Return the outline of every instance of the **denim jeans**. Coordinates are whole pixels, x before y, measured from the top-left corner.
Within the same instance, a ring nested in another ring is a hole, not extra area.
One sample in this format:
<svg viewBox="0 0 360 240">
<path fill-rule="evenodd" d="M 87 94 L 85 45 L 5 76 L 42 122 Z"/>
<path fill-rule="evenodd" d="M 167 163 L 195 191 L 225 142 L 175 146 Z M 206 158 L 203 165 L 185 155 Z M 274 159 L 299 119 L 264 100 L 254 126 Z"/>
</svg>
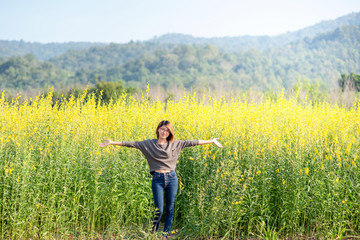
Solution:
<svg viewBox="0 0 360 240">
<path fill-rule="evenodd" d="M 152 180 L 152 189 L 154 200 L 156 211 L 154 215 L 154 224 L 155 230 L 157 230 L 163 213 L 164 201 L 164 195 L 165 193 L 166 205 L 166 216 L 165 220 L 164 233 L 167 235 L 170 231 L 171 226 L 173 221 L 175 200 L 176 195 L 178 187 L 178 180 L 175 171 L 173 171 L 166 173 L 162 173 L 154 172 Z"/>
</svg>

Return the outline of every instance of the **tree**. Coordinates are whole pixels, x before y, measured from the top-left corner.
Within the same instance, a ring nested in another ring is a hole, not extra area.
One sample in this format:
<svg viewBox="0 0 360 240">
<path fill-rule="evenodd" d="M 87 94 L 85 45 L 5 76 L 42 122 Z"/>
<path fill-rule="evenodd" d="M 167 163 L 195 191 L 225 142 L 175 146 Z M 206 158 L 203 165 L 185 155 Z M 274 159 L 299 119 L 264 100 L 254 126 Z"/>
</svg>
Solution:
<svg viewBox="0 0 360 240">
<path fill-rule="evenodd" d="M 342 73 L 341 77 L 338 81 L 338 83 L 342 91 L 349 90 L 355 90 L 359 92 L 360 90 L 360 74 L 358 74 L 350 73 L 349 75 L 343 74 Z"/>
<path fill-rule="evenodd" d="M 95 88 L 90 89 L 89 94 L 94 93 L 98 100 L 101 96 L 101 98 L 103 102 L 108 103 L 112 98 L 115 102 L 126 90 L 122 81 L 114 82 L 110 82 L 102 81 L 97 83 L 96 84 Z"/>
</svg>

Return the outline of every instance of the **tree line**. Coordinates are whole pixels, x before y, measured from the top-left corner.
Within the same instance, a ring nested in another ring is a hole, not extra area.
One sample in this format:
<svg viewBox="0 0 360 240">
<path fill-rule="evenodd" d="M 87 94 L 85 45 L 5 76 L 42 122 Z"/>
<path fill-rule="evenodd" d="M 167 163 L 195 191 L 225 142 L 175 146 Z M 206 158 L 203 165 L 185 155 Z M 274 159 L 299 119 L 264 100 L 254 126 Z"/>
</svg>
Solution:
<svg viewBox="0 0 360 240">
<path fill-rule="evenodd" d="M 336 85 L 342 73 L 360 73 L 360 26 L 348 25 L 327 33 L 317 35 L 313 38 L 306 38 L 283 46 L 262 51 L 255 49 L 233 53 L 223 51 L 212 45 L 187 45 L 165 44 L 150 42 L 146 43 L 132 42 L 125 44 L 113 44 L 93 47 L 87 50 L 71 50 L 60 56 L 52 58 L 47 61 L 40 61 L 32 54 L 0 59 L 0 89 L 16 92 L 37 89 L 45 89 L 52 86 L 59 89 L 64 88 L 84 87 L 88 85 L 93 86 L 101 82 L 121 82 L 125 88 L 143 88 L 148 84 L 152 86 L 159 86 L 166 90 L 174 87 L 187 89 L 194 88 L 207 88 L 215 90 L 227 90 L 240 89 L 244 90 L 255 89 L 261 91 L 283 88 L 289 89 L 293 87 L 299 79 L 308 79 L 313 83 L 318 82 L 329 87 Z"/>
</svg>

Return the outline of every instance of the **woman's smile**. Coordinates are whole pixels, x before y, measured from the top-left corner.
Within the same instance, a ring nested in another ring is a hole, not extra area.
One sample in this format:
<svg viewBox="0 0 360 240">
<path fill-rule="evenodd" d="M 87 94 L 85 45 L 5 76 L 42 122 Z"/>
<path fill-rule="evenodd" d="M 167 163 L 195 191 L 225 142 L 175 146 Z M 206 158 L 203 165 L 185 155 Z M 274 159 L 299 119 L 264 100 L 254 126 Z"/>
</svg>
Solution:
<svg viewBox="0 0 360 240">
<path fill-rule="evenodd" d="M 169 134 L 169 129 L 165 126 L 162 127 L 158 129 L 160 137 L 162 138 L 166 138 L 168 137 L 170 133 Z"/>
</svg>

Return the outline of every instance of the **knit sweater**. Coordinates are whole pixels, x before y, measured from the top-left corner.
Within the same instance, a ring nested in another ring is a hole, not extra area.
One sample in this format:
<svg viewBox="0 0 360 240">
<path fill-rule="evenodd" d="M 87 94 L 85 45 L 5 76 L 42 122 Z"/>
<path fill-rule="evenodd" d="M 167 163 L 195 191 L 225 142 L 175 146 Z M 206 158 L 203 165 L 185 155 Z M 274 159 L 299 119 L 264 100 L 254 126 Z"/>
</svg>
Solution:
<svg viewBox="0 0 360 240">
<path fill-rule="evenodd" d="M 159 144 L 157 139 L 147 139 L 149 140 L 130 142 L 126 141 L 122 141 L 122 146 L 139 149 L 144 155 L 148 162 L 150 169 L 151 173 L 157 170 L 175 170 L 176 165 L 178 157 L 182 149 L 194 146 L 199 145 L 199 140 L 175 140 L 172 142 L 168 142 L 165 144 Z"/>
</svg>

